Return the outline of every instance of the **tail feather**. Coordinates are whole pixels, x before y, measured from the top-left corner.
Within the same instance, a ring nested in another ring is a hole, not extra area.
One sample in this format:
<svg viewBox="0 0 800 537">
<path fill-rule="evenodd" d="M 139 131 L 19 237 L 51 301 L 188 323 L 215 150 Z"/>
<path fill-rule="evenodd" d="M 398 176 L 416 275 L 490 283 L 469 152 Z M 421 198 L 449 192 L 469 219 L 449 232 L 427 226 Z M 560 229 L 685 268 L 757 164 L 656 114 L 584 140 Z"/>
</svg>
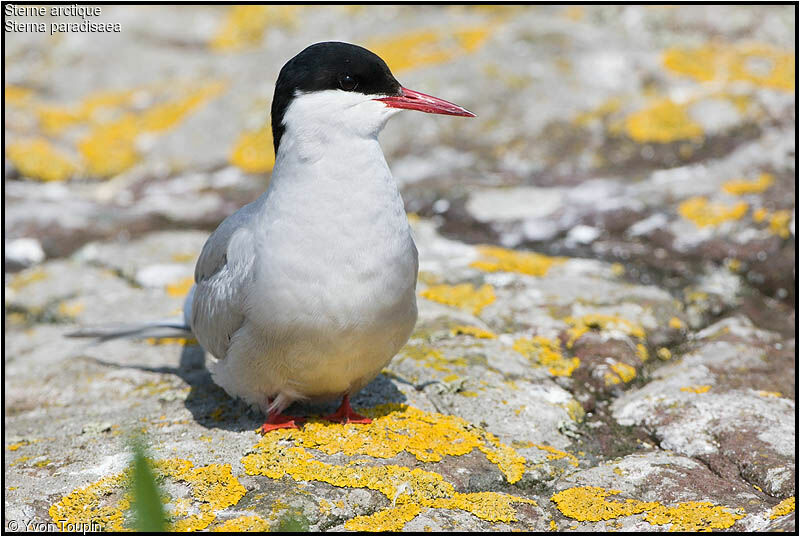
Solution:
<svg viewBox="0 0 800 537">
<path fill-rule="evenodd" d="M 137 324 L 120 324 L 89 327 L 66 334 L 66 337 L 81 338 L 95 338 L 100 342 L 121 338 L 133 338 L 137 339 L 156 338 L 191 337 L 193 332 L 185 323 L 183 319 L 170 319 L 166 320 Z"/>
</svg>

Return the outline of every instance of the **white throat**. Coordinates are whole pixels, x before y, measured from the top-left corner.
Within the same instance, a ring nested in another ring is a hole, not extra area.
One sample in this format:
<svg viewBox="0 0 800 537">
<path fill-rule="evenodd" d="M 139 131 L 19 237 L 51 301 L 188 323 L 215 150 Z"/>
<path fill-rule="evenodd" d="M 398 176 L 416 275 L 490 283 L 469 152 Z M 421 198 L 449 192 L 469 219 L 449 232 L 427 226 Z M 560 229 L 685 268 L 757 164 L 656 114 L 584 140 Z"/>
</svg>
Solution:
<svg viewBox="0 0 800 537">
<path fill-rule="evenodd" d="M 377 143 L 377 137 L 390 117 L 397 113 L 398 109 L 387 107 L 384 103 L 374 100 L 378 95 L 370 96 L 359 93 L 336 90 L 328 90 L 310 93 L 298 93 L 287 108 L 283 118 L 284 131 L 276 159 L 279 162 L 286 159 L 303 161 L 307 163 L 330 157 L 346 161 L 355 152 L 363 151 L 366 147 Z"/>
</svg>

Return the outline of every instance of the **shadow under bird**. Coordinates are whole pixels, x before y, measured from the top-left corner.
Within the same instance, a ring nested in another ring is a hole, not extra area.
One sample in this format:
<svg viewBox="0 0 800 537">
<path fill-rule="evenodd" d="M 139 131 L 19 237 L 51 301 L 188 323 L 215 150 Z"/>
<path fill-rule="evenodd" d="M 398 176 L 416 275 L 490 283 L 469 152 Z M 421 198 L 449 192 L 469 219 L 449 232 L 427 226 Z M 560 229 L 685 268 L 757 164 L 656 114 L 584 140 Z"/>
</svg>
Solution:
<svg viewBox="0 0 800 537">
<path fill-rule="evenodd" d="M 472 113 L 452 103 L 402 87 L 381 57 L 359 46 L 338 42 L 325 42 L 309 46 L 285 64 L 278 77 L 271 110 L 276 161 L 266 193 L 226 218 L 206 241 L 195 267 L 195 283 L 185 301 L 183 319 L 104 329 L 86 329 L 72 335 L 101 338 L 191 335 L 215 358 L 210 367 L 213 380 L 229 394 L 258 407 L 268 415 L 261 431 L 295 426 L 298 420 L 281 413 L 297 400 L 343 398 L 340 408 L 327 420 L 368 424 L 369 420 L 351 409 L 348 397 L 369 383 L 407 342 L 417 319 L 416 290 L 418 257 L 401 197 L 377 139 L 388 119 L 403 109 L 474 118 Z"/>
</svg>

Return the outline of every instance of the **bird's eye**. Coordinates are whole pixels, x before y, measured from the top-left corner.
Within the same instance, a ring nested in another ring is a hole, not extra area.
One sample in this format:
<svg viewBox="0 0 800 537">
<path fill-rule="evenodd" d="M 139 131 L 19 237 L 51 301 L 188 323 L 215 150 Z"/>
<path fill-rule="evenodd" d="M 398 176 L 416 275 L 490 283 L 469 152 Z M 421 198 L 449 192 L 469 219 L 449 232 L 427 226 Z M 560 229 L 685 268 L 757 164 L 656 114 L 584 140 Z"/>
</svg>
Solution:
<svg viewBox="0 0 800 537">
<path fill-rule="evenodd" d="M 358 85 L 358 81 L 352 76 L 348 74 L 340 74 L 338 79 L 339 81 L 339 85 L 343 90 L 348 91 L 352 91 L 356 89 Z"/>
</svg>

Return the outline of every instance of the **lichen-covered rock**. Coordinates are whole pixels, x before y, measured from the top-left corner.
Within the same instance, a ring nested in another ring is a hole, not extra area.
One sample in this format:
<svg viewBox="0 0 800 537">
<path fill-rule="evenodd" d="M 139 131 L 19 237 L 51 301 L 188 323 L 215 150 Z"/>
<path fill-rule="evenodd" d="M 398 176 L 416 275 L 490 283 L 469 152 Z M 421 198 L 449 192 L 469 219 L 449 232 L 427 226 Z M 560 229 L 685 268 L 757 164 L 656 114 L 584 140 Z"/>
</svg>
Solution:
<svg viewBox="0 0 800 537">
<path fill-rule="evenodd" d="M 5 125 L 5 523 L 93 523 L 106 530 L 130 529 L 133 523 L 128 483 L 130 434 L 145 435 L 171 530 L 256 531 L 796 531 L 795 495 L 796 147 L 794 12 L 790 6 L 361 6 L 104 6 L 98 21 L 122 23 L 122 33 L 78 34 L 5 33 Z M 179 317 L 199 251 L 221 219 L 265 191 L 274 162 L 268 112 L 276 74 L 288 57 L 323 35 L 333 35 L 381 54 L 404 85 L 456 101 L 479 114 L 467 122 L 400 113 L 382 134 L 381 143 L 401 189 L 420 253 L 419 320 L 411 339 L 377 378 L 352 399 L 355 408 L 373 418 L 371 425 L 333 425 L 320 420 L 336 403 L 296 404 L 288 412 L 309 417 L 302 429 L 256 433 L 264 417 L 212 383 L 202 349 L 191 339 L 114 340 L 101 344 L 63 336 L 81 327 Z"/>
</svg>

